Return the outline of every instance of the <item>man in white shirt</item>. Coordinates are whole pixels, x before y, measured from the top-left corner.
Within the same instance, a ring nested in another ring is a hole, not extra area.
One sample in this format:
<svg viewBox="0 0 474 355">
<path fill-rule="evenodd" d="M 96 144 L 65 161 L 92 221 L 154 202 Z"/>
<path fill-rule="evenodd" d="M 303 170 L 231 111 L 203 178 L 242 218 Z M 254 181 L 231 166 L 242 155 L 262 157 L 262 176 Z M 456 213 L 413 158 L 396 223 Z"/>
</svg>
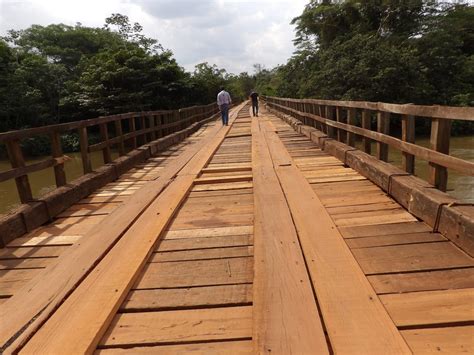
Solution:
<svg viewBox="0 0 474 355">
<path fill-rule="evenodd" d="M 221 87 L 221 91 L 218 93 L 217 98 L 217 103 L 219 107 L 220 113 L 221 111 L 223 125 L 228 125 L 229 108 L 232 101 L 230 95 L 227 91 L 224 90 L 224 87 Z"/>
</svg>

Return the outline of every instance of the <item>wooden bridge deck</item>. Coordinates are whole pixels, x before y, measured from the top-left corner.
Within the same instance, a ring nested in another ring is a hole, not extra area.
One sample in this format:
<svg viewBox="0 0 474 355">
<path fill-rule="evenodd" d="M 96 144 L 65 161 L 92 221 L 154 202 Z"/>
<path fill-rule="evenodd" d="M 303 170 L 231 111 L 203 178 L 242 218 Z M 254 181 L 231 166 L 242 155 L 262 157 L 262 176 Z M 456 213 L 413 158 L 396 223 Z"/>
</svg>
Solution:
<svg viewBox="0 0 474 355">
<path fill-rule="evenodd" d="M 57 219 L 0 249 L 0 340 L 5 354 L 20 349 L 20 353 L 177 353 L 222 354 L 259 353 L 297 354 L 474 353 L 474 260 L 448 240 L 411 215 L 375 185 L 314 145 L 311 141 L 265 110 L 258 119 L 250 118 L 247 107 L 240 106 L 233 111 L 229 127 L 220 128 L 220 123 L 208 124 L 182 143 L 150 159 L 62 213 Z"/>
</svg>

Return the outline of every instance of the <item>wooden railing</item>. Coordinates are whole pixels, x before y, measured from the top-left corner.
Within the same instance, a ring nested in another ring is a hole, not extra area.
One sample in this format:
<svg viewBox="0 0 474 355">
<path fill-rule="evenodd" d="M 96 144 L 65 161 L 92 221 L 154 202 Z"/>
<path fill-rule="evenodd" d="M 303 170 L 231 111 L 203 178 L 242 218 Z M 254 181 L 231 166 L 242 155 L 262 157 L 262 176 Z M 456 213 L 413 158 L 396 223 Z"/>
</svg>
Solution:
<svg viewBox="0 0 474 355">
<path fill-rule="evenodd" d="M 371 141 L 376 141 L 376 157 L 383 161 L 388 161 L 388 146 L 402 151 L 402 168 L 407 172 L 413 174 L 415 169 L 415 157 L 429 162 L 429 183 L 441 190 L 446 192 L 447 184 L 447 168 L 452 169 L 462 174 L 474 176 L 474 163 L 457 158 L 449 155 L 449 149 L 451 126 L 452 120 L 474 121 L 474 107 L 423 106 L 407 104 L 403 105 L 397 104 L 351 101 L 338 101 L 307 99 L 297 99 L 270 97 L 263 97 L 269 107 L 294 117 L 306 125 L 312 126 L 327 134 L 329 138 L 335 139 L 354 147 L 356 135 L 362 137 L 362 148 L 366 153 L 371 154 Z M 415 117 L 431 120 L 430 148 L 423 147 L 415 144 Z M 390 131 L 390 121 L 396 114 L 401 120 L 401 139 L 389 135 Z M 372 121 L 376 122 L 376 129 L 372 128 Z"/>
<path fill-rule="evenodd" d="M 90 153 L 97 151 L 102 151 L 104 164 L 112 162 L 111 150 L 114 146 L 118 151 L 119 156 L 126 155 L 126 147 L 134 149 L 149 142 L 183 129 L 206 118 L 210 117 L 218 112 L 218 106 L 215 103 L 203 106 L 195 106 L 176 110 L 137 112 L 106 116 L 74 122 L 0 133 L 0 144 L 6 145 L 7 150 L 12 169 L 0 173 L 0 182 L 15 179 L 20 201 L 24 203 L 33 200 L 28 174 L 52 167 L 54 172 L 56 187 L 64 186 L 67 182 L 64 164 L 67 159 L 63 154 L 61 140 L 61 134 L 69 132 L 77 132 L 79 136 L 81 156 L 84 174 L 91 172 L 92 168 Z M 50 137 L 51 158 L 27 165 L 21 146 L 22 140 L 29 138 L 46 135 Z M 89 134 L 92 129 L 100 133 L 100 142 L 95 144 L 89 144 Z"/>
</svg>

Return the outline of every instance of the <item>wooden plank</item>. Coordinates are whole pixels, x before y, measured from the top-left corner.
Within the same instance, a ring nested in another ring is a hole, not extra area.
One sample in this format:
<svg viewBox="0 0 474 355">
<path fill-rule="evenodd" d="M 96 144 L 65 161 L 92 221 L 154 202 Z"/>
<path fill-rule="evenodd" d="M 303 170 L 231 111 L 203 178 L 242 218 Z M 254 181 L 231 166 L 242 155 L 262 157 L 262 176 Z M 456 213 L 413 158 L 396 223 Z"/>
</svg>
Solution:
<svg viewBox="0 0 474 355">
<path fill-rule="evenodd" d="M 369 237 L 351 238 L 346 240 L 347 245 L 351 248 L 366 248 L 382 246 L 420 243 L 435 242 L 446 241 L 448 240 L 438 233 L 423 232 L 421 233 L 413 233 L 385 235 L 381 235 Z"/>
<path fill-rule="evenodd" d="M 194 184 L 198 185 L 199 184 L 211 184 L 230 183 L 234 182 L 251 181 L 252 179 L 252 175 L 250 174 L 240 174 L 242 175 L 237 175 L 221 177 L 203 177 L 195 179 Z"/>
<path fill-rule="evenodd" d="M 161 241 L 157 249 L 160 251 L 166 251 L 189 250 L 197 249 L 227 247 L 248 246 L 253 244 L 253 237 L 250 235 L 238 235 L 236 236 L 229 236 L 221 237 L 223 236 L 211 237 L 195 237 L 179 239 L 166 239 Z M 0 259 L 2 254 L 0 249 Z"/>
<path fill-rule="evenodd" d="M 253 259 L 245 257 L 243 258 L 217 259 L 211 260 L 188 261 L 167 263 L 152 263 L 148 264 L 144 272 L 133 288 L 136 289 L 159 288 L 169 288 L 199 286 L 206 286 L 231 284 L 250 283 L 253 279 Z"/>
<path fill-rule="evenodd" d="M 206 146 L 190 159 L 170 185 L 158 196 L 134 223 L 80 285 L 74 291 L 60 307 L 34 335 L 22 350 L 27 352 L 49 352 L 53 353 L 86 352 L 94 350 L 111 321 L 115 313 L 144 266 L 146 259 L 164 229 L 192 186 L 193 181 L 212 156 L 228 132 L 230 126 L 220 130 L 207 142 Z M 77 337 L 77 331 L 82 335 Z M 134 254 L 129 255 L 132 249 Z M 127 258 L 127 263 L 122 262 Z"/>
<path fill-rule="evenodd" d="M 62 148 L 61 143 L 61 138 L 58 132 L 56 132 L 51 134 L 51 152 L 53 158 L 62 158 L 63 156 Z M 64 169 L 64 163 L 61 163 L 54 166 L 54 171 L 56 186 L 58 187 L 62 186 L 66 184 L 66 175 Z"/>
<path fill-rule="evenodd" d="M 5 259 L 26 258 L 37 258 L 52 257 L 56 257 L 66 250 L 67 246 L 59 246 L 55 247 L 35 247 L 7 248 L 0 248 L 0 259 L 5 260 Z"/>
<path fill-rule="evenodd" d="M 23 237 L 17 238 L 8 244 L 8 248 L 15 247 L 40 246 L 65 246 L 73 244 L 82 238 L 82 235 L 59 235 L 57 236 L 47 236 L 41 237 L 43 236 L 33 237 Z"/>
<path fill-rule="evenodd" d="M 252 334 L 252 306 L 235 307 L 195 310 L 185 310 L 139 313 L 126 313 L 118 315 L 100 343 L 101 346 L 113 346 L 139 344 L 179 343 L 196 341 L 233 340 L 249 339 Z"/>
<path fill-rule="evenodd" d="M 239 285 L 226 285 L 184 288 L 168 289 L 137 290 L 130 292 L 119 310 L 123 311 L 134 311 L 155 310 L 178 309 L 217 306 L 224 306 L 250 304 L 252 301 L 252 284 L 241 284 Z"/>
<path fill-rule="evenodd" d="M 415 120 L 414 116 L 404 115 L 402 117 L 402 137 L 401 137 L 403 141 L 411 143 L 415 143 Z M 415 159 L 414 155 L 402 151 L 402 169 L 409 173 L 414 174 L 415 172 Z"/>
<path fill-rule="evenodd" d="M 255 212 L 254 249 L 255 257 L 254 308 L 253 336 L 256 353 L 270 352 L 279 354 L 302 353 L 312 353 L 325 354 L 329 353 L 308 275 L 305 269 L 305 263 L 299 246 L 298 239 L 286 201 L 273 168 L 269 152 L 256 120 L 252 120 L 252 152 L 254 183 Z"/>
<path fill-rule="evenodd" d="M 347 214 L 337 215 L 333 215 L 333 219 L 338 227 L 351 226 L 386 224 L 392 223 L 407 222 L 414 222 L 418 220 L 413 216 L 404 210 L 400 209 L 399 210 L 383 211 L 375 212 L 363 212 L 353 213 L 351 217 Z M 359 218 L 358 215 L 363 215 Z M 373 215 L 369 214 L 373 213 Z"/>
<path fill-rule="evenodd" d="M 217 237 L 222 236 L 245 235 L 249 235 L 253 234 L 253 225 L 247 225 L 245 226 L 225 227 L 207 228 L 193 229 L 171 230 L 167 231 L 165 235 L 164 234 L 164 239 L 175 239 L 197 237 Z"/>
<path fill-rule="evenodd" d="M 389 273 L 413 271 L 432 270 L 462 267 L 474 266 L 474 259 L 466 254 L 449 242 L 442 242 L 438 243 L 428 243 L 388 246 L 370 248 L 354 249 L 352 251 L 363 271 L 367 274 Z"/>
<path fill-rule="evenodd" d="M 341 227 L 340 231 L 344 238 L 354 238 L 375 236 L 382 235 L 402 234 L 409 233 L 427 232 L 431 232 L 432 230 L 428 225 L 422 222 L 404 222 L 400 223 L 396 223 L 383 225 L 366 226 L 346 227 Z"/>
<path fill-rule="evenodd" d="M 25 162 L 21 148 L 19 140 L 12 140 L 6 142 L 7 151 L 12 168 L 25 168 Z M 23 204 L 33 199 L 32 192 L 27 174 L 19 177 L 15 178 L 15 181 L 20 200 Z"/>
<path fill-rule="evenodd" d="M 434 119 L 431 123 L 431 127 L 430 148 L 435 151 L 446 154 L 449 154 L 449 149 L 451 125 L 451 121 L 447 120 L 439 119 Z M 446 167 L 430 162 L 429 165 L 429 183 L 442 191 L 446 191 L 447 185 L 448 175 Z"/>
<path fill-rule="evenodd" d="M 474 321 L 474 312 L 473 308 L 474 302 L 474 288 L 469 289 L 432 291 L 385 295 L 380 296 L 382 301 L 390 315 L 398 327 L 427 325 L 469 322 Z"/>
<path fill-rule="evenodd" d="M 438 290 L 470 288 L 474 288 L 474 268 L 463 268 L 459 269 L 443 270 L 391 274 L 367 276 L 370 282 L 378 294 L 398 293 L 407 292 Z"/>
<path fill-rule="evenodd" d="M 90 270 L 109 248 L 118 239 L 134 220 L 159 194 L 176 174 L 186 164 L 221 130 L 217 125 L 208 131 L 208 136 L 193 145 L 162 172 L 160 178 L 154 182 L 149 184 L 129 198 L 125 207 L 117 209 L 107 217 L 107 223 L 101 223 L 91 231 L 88 237 L 75 248 L 71 248 L 60 256 L 57 263 L 48 269 L 48 273 L 32 280 L 19 292 L 5 303 L 0 310 L 0 318 L 4 320 L 0 325 L 0 348 L 10 343 L 10 348 L 15 349 L 28 339 L 50 315 L 63 300 L 63 299 Z M 9 327 L 1 326 L 8 323 Z"/>
<path fill-rule="evenodd" d="M 13 269 L 17 270 L 24 269 L 40 269 L 44 268 L 54 261 L 54 258 L 18 258 L 15 259 L 0 260 L 0 270 L 9 270 Z"/>
<path fill-rule="evenodd" d="M 266 124 L 265 136 L 272 156 L 274 166 L 289 205 L 296 227 L 305 258 L 331 344 L 334 353 L 411 353 L 409 349 L 354 258 L 324 207 L 302 174 L 291 162 L 291 158 L 270 125 Z M 285 160 L 291 163 L 282 164 Z"/>
<path fill-rule="evenodd" d="M 474 343 L 472 340 L 474 337 L 474 326 L 470 325 L 469 326 L 426 329 L 403 330 L 401 333 L 415 354 L 447 354 L 451 355 L 456 354 L 470 354 L 474 353 Z"/>
<path fill-rule="evenodd" d="M 164 262 L 194 260 L 219 259 L 225 258 L 242 257 L 248 257 L 253 255 L 253 247 L 250 246 L 246 247 L 232 247 L 222 248 L 202 249 L 188 250 L 165 252 L 160 252 L 153 254 L 149 261 L 150 262 Z"/>
<path fill-rule="evenodd" d="M 248 355 L 253 354 L 253 343 L 249 340 L 242 341 L 234 341 L 216 342 L 191 344 L 175 345 L 153 346 L 126 348 L 111 348 L 99 350 L 95 353 L 99 355 L 130 354 L 131 351 L 134 354 L 151 354 L 160 355 L 177 354 L 181 355 L 188 354 L 207 354 L 212 355 L 233 354 Z"/>
<path fill-rule="evenodd" d="M 203 184 L 193 187 L 192 191 L 216 191 L 234 189 L 243 189 L 252 188 L 253 186 L 252 182 L 238 182 L 234 183 L 229 183 L 207 184 Z"/>
</svg>

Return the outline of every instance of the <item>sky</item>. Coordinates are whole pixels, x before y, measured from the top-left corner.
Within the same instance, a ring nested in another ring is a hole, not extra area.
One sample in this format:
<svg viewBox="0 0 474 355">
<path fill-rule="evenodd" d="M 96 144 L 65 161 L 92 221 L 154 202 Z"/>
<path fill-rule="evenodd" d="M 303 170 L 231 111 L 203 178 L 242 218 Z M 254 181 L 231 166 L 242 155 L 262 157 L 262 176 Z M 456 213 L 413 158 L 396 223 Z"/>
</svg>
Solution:
<svg viewBox="0 0 474 355">
<path fill-rule="evenodd" d="M 143 26 L 145 35 L 156 39 L 167 49 L 171 49 L 179 64 L 191 72 L 197 63 L 208 62 L 235 74 L 245 71 L 253 74 L 253 64 L 258 63 L 269 69 L 279 64 L 284 64 L 293 52 L 294 26 L 290 25 L 292 19 L 301 14 L 308 0 L 80 0 L 0 0 L 0 36 L 4 36 L 9 29 L 25 29 L 33 24 L 46 25 L 58 22 L 73 26 L 78 22 L 85 26 L 102 27 L 107 17 L 114 13 L 126 14 L 132 23 L 138 22 Z"/>
</svg>

